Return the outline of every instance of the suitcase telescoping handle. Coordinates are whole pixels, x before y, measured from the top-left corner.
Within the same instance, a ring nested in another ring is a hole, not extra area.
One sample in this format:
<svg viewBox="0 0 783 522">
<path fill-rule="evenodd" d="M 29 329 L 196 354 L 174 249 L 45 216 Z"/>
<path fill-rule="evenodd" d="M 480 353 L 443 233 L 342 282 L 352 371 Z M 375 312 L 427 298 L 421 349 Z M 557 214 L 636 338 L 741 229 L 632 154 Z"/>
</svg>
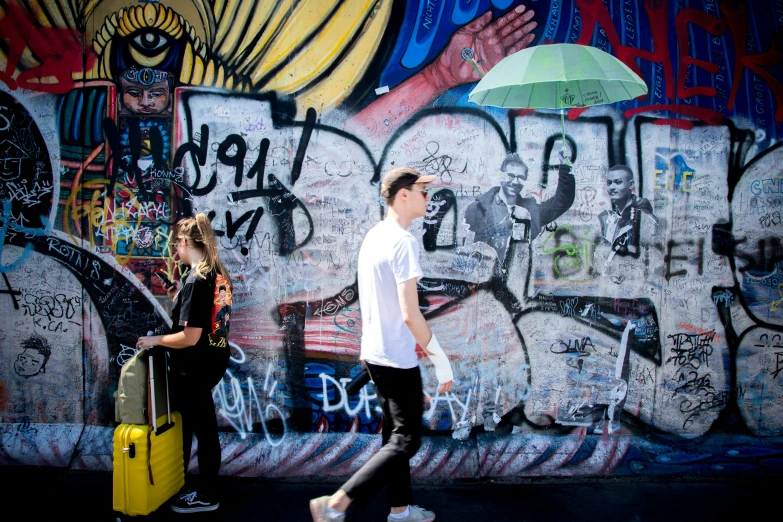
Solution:
<svg viewBox="0 0 783 522">
<path fill-rule="evenodd" d="M 156 346 L 148 349 L 149 363 L 149 388 L 150 406 L 149 410 L 151 417 L 150 425 L 153 429 L 154 433 L 159 436 L 173 426 L 171 414 L 168 373 L 167 354 L 165 348 Z M 165 424 L 158 426 L 158 418 L 161 414 L 158 407 L 163 403 L 160 394 L 165 394 L 165 404 L 167 420 Z"/>
</svg>

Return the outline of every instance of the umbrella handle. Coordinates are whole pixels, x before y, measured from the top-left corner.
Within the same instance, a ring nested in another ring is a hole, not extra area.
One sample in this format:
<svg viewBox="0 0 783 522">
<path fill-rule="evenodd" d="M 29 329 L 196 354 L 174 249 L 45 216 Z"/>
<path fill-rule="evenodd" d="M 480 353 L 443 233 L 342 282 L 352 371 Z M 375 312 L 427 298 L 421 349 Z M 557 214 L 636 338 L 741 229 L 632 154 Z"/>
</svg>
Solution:
<svg viewBox="0 0 783 522">
<path fill-rule="evenodd" d="M 480 78 L 483 78 L 485 75 L 483 71 L 479 68 L 474 58 L 475 54 L 471 48 L 467 47 L 462 50 L 461 56 L 464 60 L 469 62 L 473 69 L 476 71 Z"/>
<path fill-rule="evenodd" d="M 573 165 L 569 157 L 566 157 L 566 146 L 565 123 L 565 110 L 561 108 L 561 126 L 562 134 L 561 147 L 561 151 L 563 154 L 564 162 L 569 166 Z"/>
<path fill-rule="evenodd" d="M 483 78 L 485 75 L 479 67 L 473 58 L 470 58 L 469 61 L 470 64 L 480 77 Z"/>
</svg>

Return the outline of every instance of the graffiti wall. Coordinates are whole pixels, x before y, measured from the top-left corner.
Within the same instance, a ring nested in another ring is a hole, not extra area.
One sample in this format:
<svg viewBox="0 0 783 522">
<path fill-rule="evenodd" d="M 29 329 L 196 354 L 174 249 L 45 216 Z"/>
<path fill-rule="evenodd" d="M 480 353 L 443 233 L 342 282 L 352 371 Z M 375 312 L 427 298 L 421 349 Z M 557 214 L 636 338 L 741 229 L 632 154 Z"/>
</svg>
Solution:
<svg viewBox="0 0 783 522">
<path fill-rule="evenodd" d="M 229 369 L 213 393 L 220 423 L 225 475 L 267 476 L 348 475 L 380 447 L 381 420 L 373 383 L 354 391 L 362 326 L 355 267 L 363 237 L 386 213 L 378 181 L 390 167 L 408 165 L 435 176 L 426 216 L 411 227 L 421 244 L 420 307 L 453 362 L 454 390 L 438 395 L 433 366 L 423 358 L 425 442 L 412 464 L 416 477 L 435 478 L 778 472 L 783 464 L 783 155 L 778 137 L 783 119 L 783 2 L 639 0 L 347 0 L 343 1 L 181 0 L 0 0 L 0 438 L 0 462 L 109 469 L 115 392 L 121 365 L 134 354 L 137 336 L 167 331 L 171 304 L 156 273 L 179 280 L 181 267 L 171 246 L 173 223 L 198 211 L 210 216 L 234 284 Z M 610 52 L 645 79 L 650 94 L 624 103 L 568 111 L 564 144 L 559 112 L 482 107 L 467 101 L 480 76 L 505 57 L 526 47 L 574 42 Z"/>
</svg>

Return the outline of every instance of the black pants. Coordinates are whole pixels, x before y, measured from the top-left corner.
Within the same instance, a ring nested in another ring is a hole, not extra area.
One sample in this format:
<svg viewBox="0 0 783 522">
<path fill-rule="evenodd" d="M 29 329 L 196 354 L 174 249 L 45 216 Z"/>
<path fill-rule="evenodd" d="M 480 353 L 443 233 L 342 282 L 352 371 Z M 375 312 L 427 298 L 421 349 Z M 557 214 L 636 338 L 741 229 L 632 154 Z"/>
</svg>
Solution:
<svg viewBox="0 0 783 522">
<path fill-rule="evenodd" d="M 404 507 L 412 502 L 410 469 L 409 460 L 416 454 L 421 444 L 423 405 L 423 395 L 421 375 L 418 366 L 411 369 L 401 369 L 365 363 L 375 384 L 377 397 L 383 412 L 383 421 L 382 435 L 383 447 L 346 482 L 341 489 L 353 500 L 369 498 L 386 485 L 389 507 Z"/>
<path fill-rule="evenodd" d="M 183 373 L 182 368 L 172 367 L 171 384 L 173 408 L 182 414 L 183 452 L 185 471 L 187 472 L 195 434 L 198 441 L 197 455 L 199 474 L 199 481 L 195 488 L 200 492 L 215 494 L 215 485 L 221 462 L 221 451 L 215 407 L 211 391 L 223 377 L 228 360 L 227 355 L 224 362 L 222 357 L 203 362 L 204 366 L 196 370 L 190 364 Z"/>
</svg>

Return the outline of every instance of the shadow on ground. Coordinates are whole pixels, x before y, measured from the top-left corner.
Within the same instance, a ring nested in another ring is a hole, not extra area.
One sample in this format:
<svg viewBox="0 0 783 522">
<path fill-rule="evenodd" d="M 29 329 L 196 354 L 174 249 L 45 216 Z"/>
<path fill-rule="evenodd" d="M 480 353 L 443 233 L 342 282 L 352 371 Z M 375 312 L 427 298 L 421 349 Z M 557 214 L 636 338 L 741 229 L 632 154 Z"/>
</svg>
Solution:
<svg viewBox="0 0 783 522">
<path fill-rule="evenodd" d="M 693 482 L 688 481 L 622 482 L 607 480 L 585 482 L 563 481 L 529 482 L 512 484 L 483 482 L 451 485 L 417 484 L 414 489 L 415 502 L 436 512 L 439 521 L 555 521 L 648 522 L 752 520 L 756 517 L 766 520 L 780 519 L 781 512 L 779 500 L 783 489 L 783 476 L 777 477 L 738 477 L 735 481 Z M 83 520 L 117 520 L 111 504 L 112 482 L 110 473 L 78 472 L 55 468 L 0 466 L 0 476 L 6 506 L 26 506 L 26 513 L 35 517 L 72 515 Z M 223 477 L 221 481 L 221 509 L 212 513 L 181 515 L 170 512 L 166 506 L 147 517 L 133 517 L 134 520 L 252 521 L 310 521 L 308 499 L 333 492 L 339 483 L 303 483 Z M 385 521 L 387 512 L 384 495 L 380 494 L 365 506 L 357 506 L 349 511 L 348 521 Z"/>
</svg>

